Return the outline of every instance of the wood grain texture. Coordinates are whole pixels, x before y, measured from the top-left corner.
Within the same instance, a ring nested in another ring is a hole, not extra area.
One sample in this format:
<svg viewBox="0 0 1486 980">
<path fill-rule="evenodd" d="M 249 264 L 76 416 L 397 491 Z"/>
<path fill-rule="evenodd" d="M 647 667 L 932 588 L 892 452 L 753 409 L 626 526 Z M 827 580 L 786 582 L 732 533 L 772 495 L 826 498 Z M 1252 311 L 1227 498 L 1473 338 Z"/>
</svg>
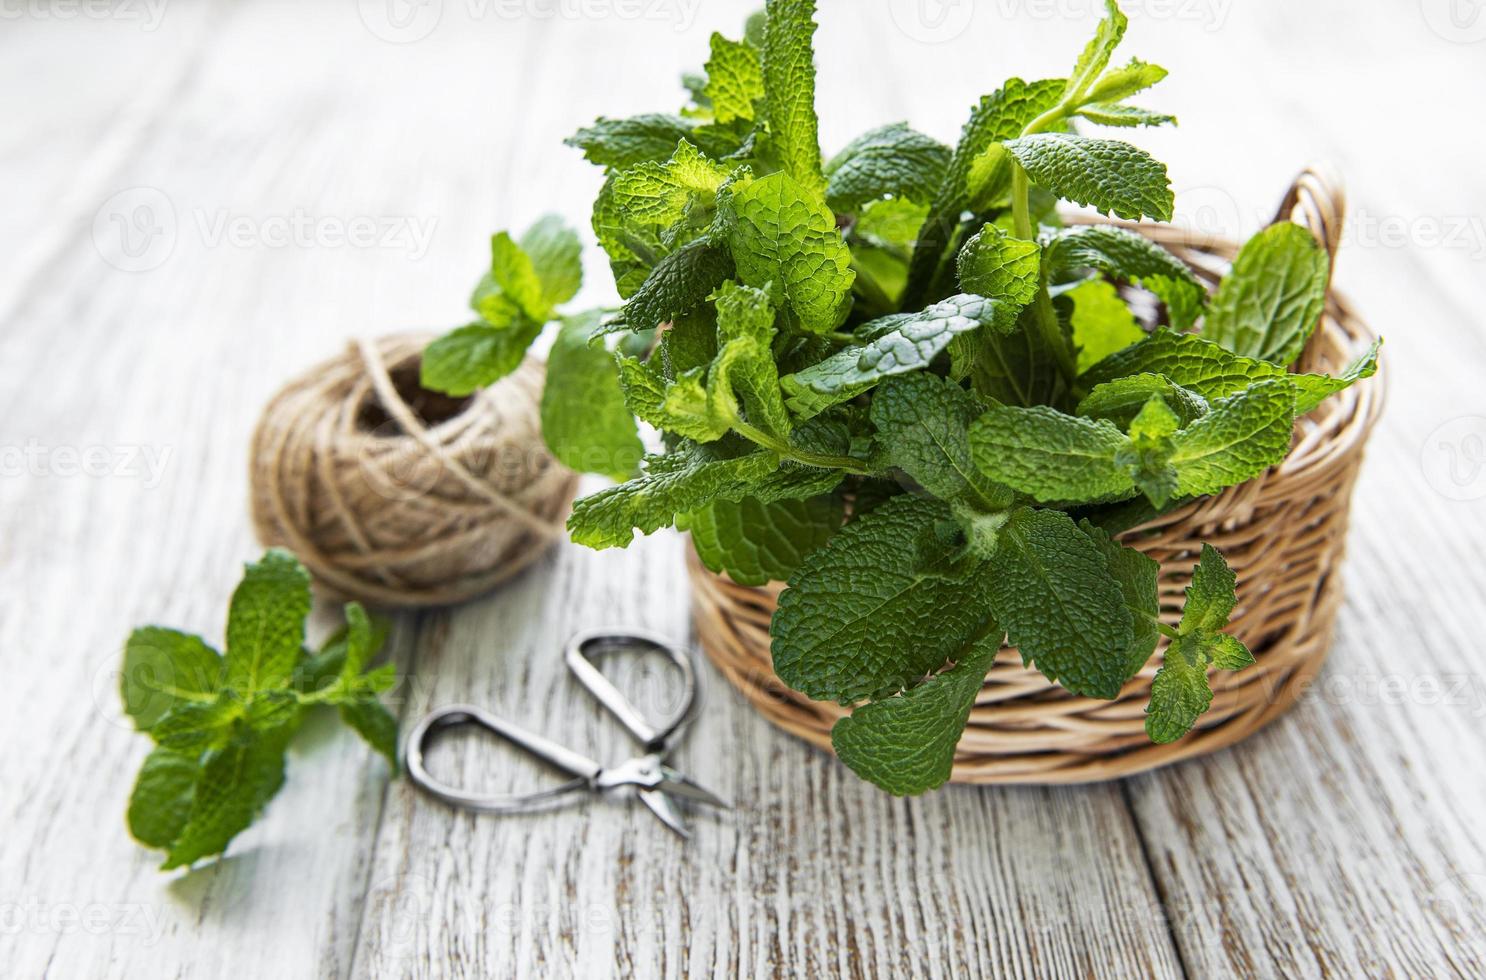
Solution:
<svg viewBox="0 0 1486 980">
<path fill-rule="evenodd" d="M 1485 413 L 1485 206 L 1467 96 L 1486 82 L 1482 46 L 1437 35 L 1416 4 L 1187 4 L 1132 20 L 1129 50 L 1173 70 L 1148 101 L 1183 118 L 1182 129 L 1133 137 L 1172 164 L 1180 219 L 1228 232 L 1253 231 L 1303 161 L 1329 158 L 1348 178 L 1356 221 L 1342 254 L 1339 283 L 1386 338 L 1393 392 L 1358 489 L 1338 644 L 1315 690 L 1288 717 L 1239 748 L 1120 784 L 1055 790 L 954 788 L 910 802 L 879 795 L 823 755 L 772 730 L 705 667 L 706 708 L 675 760 L 739 807 L 719 818 L 699 813 L 684 847 L 637 805 L 604 800 L 539 816 L 495 819 L 451 812 L 393 781 L 359 742 L 332 724 L 312 725 L 291 757 L 287 788 L 223 862 L 172 878 L 124 832 L 122 808 L 146 745 L 120 717 L 113 688 L 120 644 L 131 626 L 153 621 L 217 635 L 239 563 L 255 555 L 246 517 L 245 452 L 256 411 L 285 378 L 356 336 L 457 323 L 491 231 L 555 210 L 582 227 L 599 177 L 559 140 L 591 117 L 649 110 L 680 94 L 675 73 L 702 62 L 710 30 L 732 30 L 751 3 L 660 4 L 662 18 L 498 16 L 496 4 L 443 2 L 441 23 L 416 43 L 387 43 L 366 28 L 379 3 L 243 1 L 168 5 L 153 30 L 123 16 L 60 18 L 30 7 L 0 28 L 0 84 L 11 97 L 0 136 L 0 353 L 8 375 L 0 390 L 0 664 L 0 961 L 7 976 L 771 976 L 1479 976 L 1486 972 L 1486 674 L 1481 667 L 1483 502 L 1450 500 L 1421 465 L 1441 424 Z M 661 534 L 618 553 L 561 547 L 491 599 L 398 621 L 392 654 L 407 673 L 395 703 L 405 717 L 454 700 L 472 700 L 575 747 L 618 758 L 629 746 L 560 667 L 559 644 L 575 628 L 614 623 L 688 635 L 682 540 Z M 1062 73 L 1092 23 L 1077 5 L 978 5 L 965 31 L 942 42 L 896 19 L 912 4 L 826 2 L 821 20 L 822 141 L 829 150 L 865 128 L 899 119 L 951 140 L 973 99 L 1008 76 Z M 133 273 L 110 265 L 108 202 L 141 186 L 161 193 L 174 210 L 174 246 L 158 265 Z M 265 242 L 265 221 L 298 214 L 329 223 L 367 217 L 431 229 L 424 249 Z M 436 771 L 496 789 L 538 785 L 545 775 L 473 738 L 441 746 Z M 663 708 L 667 675 L 636 666 L 621 681 Z M 66 454 L 96 446 L 112 461 L 99 476 L 75 474 Z M 586 300 L 607 301 L 605 263 L 590 251 Z M 231 220 L 250 230 L 243 245 L 214 235 Z"/>
</svg>

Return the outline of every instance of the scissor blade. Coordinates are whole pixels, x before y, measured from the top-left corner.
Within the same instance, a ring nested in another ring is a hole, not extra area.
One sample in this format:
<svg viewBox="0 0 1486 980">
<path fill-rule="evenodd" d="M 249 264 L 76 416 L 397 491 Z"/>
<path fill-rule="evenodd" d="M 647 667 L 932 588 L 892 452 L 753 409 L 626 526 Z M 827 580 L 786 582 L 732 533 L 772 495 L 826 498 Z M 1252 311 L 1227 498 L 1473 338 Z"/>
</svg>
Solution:
<svg viewBox="0 0 1486 980">
<path fill-rule="evenodd" d="M 642 789 L 637 792 L 640 799 L 663 823 L 684 839 L 689 839 L 690 833 L 681 817 L 668 797 L 659 789 Z"/>
<path fill-rule="evenodd" d="M 664 781 L 661 788 L 664 792 L 691 801 L 703 803 L 724 809 L 729 809 L 730 805 L 710 791 L 706 789 L 689 777 L 667 766 L 662 766 L 661 770 Z"/>
</svg>

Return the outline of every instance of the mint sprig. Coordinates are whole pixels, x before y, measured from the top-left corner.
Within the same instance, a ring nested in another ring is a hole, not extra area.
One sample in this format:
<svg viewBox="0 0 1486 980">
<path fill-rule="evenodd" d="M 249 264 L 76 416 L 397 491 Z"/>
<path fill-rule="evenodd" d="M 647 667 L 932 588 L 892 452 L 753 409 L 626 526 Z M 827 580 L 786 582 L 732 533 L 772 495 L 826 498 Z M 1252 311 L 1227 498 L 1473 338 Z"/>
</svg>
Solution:
<svg viewBox="0 0 1486 980">
<path fill-rule="evenodd" d="M 1279 224 L 1246 243 L 1212 297 L 1207 279 L 1151 239 L 1121 226 L 1062 225 L 1060 200 L 1130 219 L 1169 220 L 1174 204 L 1167 168 L 1143 149 L 1089 129 L 1131 134 L 1175 119 L 1142 103 L 1166 70 L 1139 60 L 1114 60 L 1129 25 L 1114 0 L 1066 77 L 1027 82 L 1014 77 L 977 101 L 953 146 L 899 123 L 870 129 L 823 162 L 816 111 L 812 0 L 771 0 L 737 40 L 713 36 L 705 69 L 684 82 L 692 101 L 677 112 L 598 121 L 569 140 L 605 171 L 591 222 L 625 304 L 604 320 L 567 318 L 550 363 L 543 427 L 573 447 L 630 444 L 630 414 L 662 431 L 665 449 L 576 504 L 568 524 L 575 542 L 606 549 L 671 525 L 689 529 L 702 562 L 747 584 L 786 580 L 770 630 L 775 671 L 807 696 L 856 706 L 832 734 L 838 754 L 857 772 L 894 793 L 922 793 L 945 779 L 987 666 L 1005 641 L 1048 678 L 1081 697 L 1117 698 L 1166 642 L 1148 713 L 1151 738 L 1166 741 L 1191 729 L 1211 699 L 1207 670 L 1243 668 L 1251 658 L 1226 630 L 1237 587 L 1218 553 L 1205 547 L 1178 627 L 1163 621 L 1156 562 L 1111 536 L 1176 506 L 1254 478 L 1286 458 L 1297 418 L 1376 369 L 1376 346 L 1334 377 L 1291 370 L 1324 309 L 1329 260 L 1304 229 Z M 448 382 L 488 377 L 554 312 L 547 257 L 524 238 L 499 241 L 475 330 L 431 355 Z M 568 420 L 564 409 L 612 419 Z"/>
<path fill-rule="evenodd" d="M 286 750 L 308 707 L 328 704 L 397 770 L 397 722 L 378 697 L 396 682 L 393 666 L 367 668 L 386 636 L 357 603 L 346 606 L 346 627 L 332 637 L 317 654 L 304 649 L 304 627 L 311 603 L 308 573 L 290 553 L 270 549 L 259 562 L 248 565 L 229 607 L 226 654 L 220 654 L 197 636 L 157 627 L 135 629 L 125 647 L 120 689 L 125 711 L 157 745 L 142 765 L 126 814 L 131 833 L 143 844 L 166 851 L 165 871 L 224 852 L 234 837 L 248 827 L 283 784 Z"/>
</svg>

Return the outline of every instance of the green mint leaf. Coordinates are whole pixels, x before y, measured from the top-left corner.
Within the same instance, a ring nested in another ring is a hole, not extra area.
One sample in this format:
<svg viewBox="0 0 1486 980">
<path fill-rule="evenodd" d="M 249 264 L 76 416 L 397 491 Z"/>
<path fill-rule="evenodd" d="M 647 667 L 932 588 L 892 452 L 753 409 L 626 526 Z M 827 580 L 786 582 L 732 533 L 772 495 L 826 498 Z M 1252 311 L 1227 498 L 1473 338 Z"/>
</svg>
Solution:
<svg viewBox="0 0 1486 980">
<path fill-rule="evenodd" d="M 1210 545 L 1204 543 L 1190 584 L 1186 590 L 1186 600 L 1179 630 L 1184 635 L 1201 631 L 1217 631 L 1226 626 L 1237 603 L 1236 576 L 1218 551 Z"/>
<path fill-rule="evenodd" d="M 790 408 L 805 419 L 863 393 L 887 377 L 924 369 L 944 350 L 955 336 L 983 327 L 1005 333 L 1014 310 L 1003 301 L 963 293 L 930 306 L 918 313 L 894 314 L 862 325 L 856 335 L 871 338 L 860 346 L 847 347 L 815 365 L 781 379 Z"/>
<path fill-rule="evenodd" d="M 171 846 L 162 871 L 188 865 L 202 858 L 224 852 L 232 838 L 249 826 L 258 813 L 278 791 L 284 780 L 284 746 L 281 740 L 246 736 L 206 753 L 192 799 L 188 817 Z"/>
<path fill-rule="evenodd" d="M 991 400 L 1013 405 L 1062 405 L 1066 399 L 1067 387 L 1055 354 L 1038 325 L 1034 307 L 1028 306 L 1022 310 L 1013 328 L 1004 334 L 984 330 L 973 338 L 977 350 L 970 371 L 976 391 Z"/>
<path fill-rule="evenodd" d="M 766 292 L 730 282 L 724 284 L 715 296 L 718 319 L 718 335 L 721 347 L 709 373 L 708 384 L 716 412 L 731 421 L 743 415 L 750 424 L 776 437 L 788 438 L 792 425 L 782 397 L 772 346 L 775 334 L 775 314 Z"/>
<path fill-rule="evenodd" d="M 660 241 L 660 228 L 634 219 L 621 209 L 616 198 L 617 173 L 611 173 L 595 199 L 591 220 L 591 225 L 598 243 L 607 255 L 620 298 L 628 299 L 643 285 L 659 258 L 672 251 Z"/>
<path fill-rule="evenodd" d="M 577 501 L 567 523 L 573 541 L 593 548 L 628 547 L 636 529 L 646 535 L 673 523 L 677 514 L 695 511 L 716 498 L 740 499 L 750 494 L 750 486 L 779 468 L 775 454 L 762 452 L 729 458 L 695 446 L 660 456 L 648 456 L 644 474 L 625 483 L 596 492 Z"/>
<path fill-rule="evenodd" d="M 921 305 L 931 297 L 946 252 L 960 223 L 961 216 L 982 198 L 995 196 L 994 188 L 1009 178 L 1007 155 L 1000 143 L 1018 136 L 1028 123 L 1058 104 L 1065 83 L 1059 78 L 1029 83 L 1013 77 L 999 90 L 981 98 L 962 130 L 942 186 L 921 229 L 913 254 L 904 306 L 910 308 Z"/>
<path fill-rule="evenodd" d="M 916 373 L 888 379 L 874 394 L 870 411 L 878 445 L 887 463 L 906 473 L 928 492 L 943 500 L 968 502 L 985 511 L 1003 510 L 1012 503 L 1010 490 L 986 478 L 973 463 L 967 429 L 984 409 L 975 397 L 955 383 L 932 374 Z"/>
<path fill-rule="evenodd" d="M 520 251 L 526 255 L 539 282 L 542 304 L 549 310 L 572 299 L 580 289 L 582 283 L 581 244 L 576 232 L 567 226 L 561 218 L 555 215 L 546 215 L 533 224 L 522 236 L 519 242 Z"/>
<path fill-rule="evenodd" d="M 174 708 L 186 702 L 211 703 L 214 699 L 223 675 L 223 663 L 219 654 L 197 636 L 159 627 L 144 627 L 134 631 L 126 642 L 120 682 L 120 691 L 125 711 L 131 716 L 138 730 L 149 731 Z"/>
<path fill-rule="evenodd" d="M 543 324 L 521 316 L 510 326 L 502 329 L 485 322 L 473 323 L 456 329 L 430 343 L 424 352 L 420 372 L 420 383 L 423 387 L 458 397 L 463 397 L 508 375 L 519 366 L 531 344 L 541 332 Z"/>
<path fill-rule="evenodd" d="M 1153 679 L 1145 726 L 1151 741 L 1160 744 L 1176 741 L 1190 731 L 1196 721 L 1210 706 L 1213 696 L 1206 674 L 1207 660 L 1197 636 L 1183 636 L 1168 647 L 1163 663 Z"/>
<path fill-rule="evenodd" d="M 1338 376 L 1289 373 L 1285 368 L 1267 361 L 1241 356 L 1213 342 L 1191 334 L 1178 334 L 1168 330 L 1158 330 L 1139 343 L 1107 357 L 1081 376 L 1082 384 L 1090 387 L 1131 374 L 1148 373 L 1161 374 L 1211 402 L 1238 393 L 1263 380 L 1282 379 L 1290 381 L 1298 391 L 1296 414 L 1308 413 L 1327 396 L 1375 373 L 1378 342 Z"/>
<path fill-rule="evenodd" d="M 1063 102 L 1074 106 L 1091 97 L 1091 89 L 1104 72 L 1127 29 L 1128 21 L 1113 0 L 1106 0 L 1106 17 L 1099 22 L 1095 36 L 1086 46 L 1071 73 L 1064 89 Z"/>
<path fill-rule="evenodd" d="M 596 472 L 620 481 L 634 475 L 643 451 L 633 416 L 627 406 L 613 355 L 601 345 L 591 346 L 588 339 L 600 316 L 598 311 L 564 319 L 548 357 L 546 380 L 541 401 L 540 413 L 543 439 L 555 458 L 575 472 Z"/>
<path fill-rule="evenodd" d="M 999 630 L 993 639 L 984 639 L 958 654 L 955 665 L 898 695 L 857 707 L 850 716 L 841 719 L 832 727 L 832 746 L 840 759 L 861 777 L 896 795 L 916 795 L 942 785 L 950 776 L 956 748 L 1000 643 Z"/>
<path fill-rule="evenodd" d="M 1004 526 L 988 577 L 994 611 L 1027 663 L 1033 663 L 1042 674 L 1076 694 L 1105 699 L 1115 698 L 1125 680 L 1127 661 L 1134 642 L 1132 617 L 1119 584 L 1110 572 L 1108 559 L 1098 546 L 1061 511 L 1020 508 Z"/>
<path fill-rule="evenodd" d="M 1106 419 L 1123 428 L 1127 428 L 1153 397 L 1159 397 L 1176 415 L 1181 427 L 1208 413 L 1209 405 L 1205 399 L 1161 375 L 1150 373 L 1143 373 L 1120 378 L 1095 386 L 1077 407 L 1077 414 L 1089 417 Z"/>
<path fill-rule="evenodd" d="M 183 702 L 166 714 L 149 732 L 158 745 L 178 752 L 199 754 L 209 748 L 220 747 L 229 741 L 247 715 L 247 710 L 242 700 L 225 691 L 211 702 Z"/>
<path fill-rule="evenodd" d="M 1032 302 L 1040 285 L 1040 247 L 1037 243 L 1013 238 L 992 224 L 986 224 L 961 249 L 957 258 L 957 268 L 960 287 L 964 292 L 1005 300 L 1019 308 Z"/>
<path fill-rule="evenodd" d="M 815 99 L 815 72 L 813 47 L 815 0 L 769 0 L 764 33 L 762 68 L 770 141 L 785 173 L 814 198 L 823 198 L 825 183 L 822 175 Z"/>
<path fill-rule="evenodd" d="M 1107 421 L 1066 415 L 1046 406 L 1023 407 L 997 406 L 987 410 L 970 428 L 968 436 L 974 463 L 987 478 L 1027 494 L 1040 502 L 1064 501 L 1093 502 L 1128 494 L 1132 487 L 1131 477 L 1115 458 L 1128 442 L 1123 432 Z"/>
<path fill-rule="evenodd" d="M 862 206 L 852 230 L 853 239 L 885 249 L 902 250 L 912 245 L 928 213 L 927 206 L 898 198 L 871 201 Z"/>
<path fill-rule="evenodd" d="M 1129 445 L 1117 455 L 1116 462 L 1126 468 L 1137 488 L 1157 507 L 1164 507 L 1177 494 L 1180 487 L 1180 478 L 1177 468 L 1171 461 L 1175 451 L 1173 437 L 1181 426 L 1181 419 L 1160 394 L 1152 394 L 1129 423 Z"/>
<path fill-rule="evenodd" d="M 667 160 L 681 139 L 695 139 L 694 124 L 675 115 L 645 114 L 625 119 L 599 118 L 593 126 L 580 130 L 564 142 L 584 151 L 586 159 L 601 166 L 622 170 L 646 161 L 657 162 Z"/>
<path fill-rule="evenodd" d="M 740 280 L 753 287 L 772 287 L 797 320 L 799 329 L 812 333 L 829 333 L 841 324 L 849 311 L 854 273 L 851 269 L 851 255 L 836 226 L 833 213 L 804 187 L 786 173 L 778 173 L 737 186 L 730 199 L 735 218 L 728 238 Z"/>
<path fill-rule="evenodd" d="M 943 182 L 951 155 L 949 148 L 935 140 L 911 129 L 904 123 L 895 123 L 869 131 L 851 142 L 825 166 L 827 180 L 826 199 L 832 210 L 839 213 L 858 213 L 866 204 L 888 197 L 925 206 L 930 204 Z"/>
<path fill-rule="evenodd" d="M 398 748 L 398 721 L 374 695 L 339 704 L 338 709 L 342 720 L 352 728 L 376 751 L 386 759 L 393 773 L 399 771 Z"/>
<path fill-rule="evenodd" d="M 622 316 L 628 328 L 634 330 L 653 329 L 695 309 L 723 282 L 734 276 L 734 264 L 726 248 L 706 236 L 695 240 L 660 259 L 648 277 L 624 306 Z"/>
<path fill-rule="evenodd" d="M 794 574 L 806 556 L 825 544 L 842 525 L 844 510 L 840 496 L 822 495 L 805 499 L 781 500 L 767 505 L 750 496 L 738 501 L 715 500 L 677 521 L 678 529 L 689 531 L 698 556 L 711 571 L 725 573 L 741 585 L 760 586 L 770 582 L 784 582 Z"/>
<path fill-rule="evenodd" d="M 178 837 L 190 814 L 199 768 L 196 757 L 168 748 L 156 748 L 147 757 L 136 779 L 127 810 L 127 822 L 132 836 L 141 843 L 154 848 L 166 849 Z"/>
<path fill-rule="evenodd" d="M 1099 104 L 1116 103 L 1151 87 L 1163 80 L 1169 74 L 1164 68 L 1133 58 L 1126 66 L 1108 71 L 1089 90 L 1086 97 L 1088 103 Z"/>
<path fill-rule="evenodd" d="M 1080 269 L 1094 269 L 1119 279 L 1134 282 L 1153 292 L 1167 306 L 1169 322 L 1176 331 L 1186 330 L 1202 312 L 1206 299 L 1205 287 L 1188 265 L 1147 237 L 1125 229 L 1099 225 L 1090 225 L 1061 232 L 1048 247 L 1046 260 L 1053 278 Z"/>
<path fill-rule="evenodd" d="M 781 597 L 771 625 L 773 667 L 783 682 L 812 698 L 849 702 L 898 690 L 942 665 L 991 627 L 985 575 L 945 576 L 931 567 L 946 556 L 934 537 L 934 524 L 949 518 L 948 509 L 936 501 L 904 495 L 896 497 L 843 527 L 824 547 L 807 556 Z"/>
<path fill-rule="evenodd" d="M 1241 670 L 1255 663 L 1255 659 L 1248 647 L 1232 635 L 1219 632 L 1208 637 L 1206 649 L 1213 665 L 1221 669 L 1230 670 Z"/>
<path fill-rule="evenodd" d="M 530 256 L 505 231 L 493 235 L 491 245 L 492 259 L 490 278 L 503 297 L 512 301 L 521 312 L 534 321 L 544 322 L 550 317 L 552 310 L 544 295 L 544 285 Z M 483 314 L 486 308 L 482 305 L 479 310 Z"/>
<path fill-rule="evenodd" d="M 1158 126 L 1173 124 L 1177 122 L 1176 117 L 1129 105 L 1119 104 L 1098 103 L 1087 105 L 1081 108 L 1078 115 L 1096 124 L 1117 127 Z"/>
<path fill-rule="evenodd" d="M 345 655 L 340 673 L 342 677 L 348 678 L 360 674 L 364 667 L 377 652 L 385 638 L 385 632 L 379 637 L 372 621 L 360 603 L 352 601 L 345 606 L 346 629 Z"/>
<path fill-rule="evenodd" d="M 1043 133 L 1009 140 L 1003 144 L 1036 184 L 1064 199 L 1130 220 L 1148 217 L 1161 221 L 1171 221 L 1173 198 L 1166 167 L 1144 151 L 1125 143 L 1064 133 Z"/>
<path fill-rule="evenodd" d="M 304 622 L 311 608 L 310 577 L 295 557 L 284 550 L 270 549 L 259 562 L 247 565 L 244 577 L 232 596 L 227 623 L 224 686 L 243 694 L 286 684 L 291 678 L 304 641 Z"/>
<path fill-rule="evenodd" d="M 1079 523 L 1079 528 L 1095 545 L 1104 556 L 1107 571 L 1119 587 L 1131 616 L 1132 628 L 1130 645 L 1126 648 L 1123 660 L 1124 680 L 1138 673 L 1154 652 L 1161 636 L 1158 625 L 1160 610 L 1158 581 L 1160 566 L 1157 561 L 1112 539 L 1108 533 L 1085 520 Z"/>
<path fill-rule="evenodd" d="M 703 443 L 712 442 L 722 437 L 730 427 L 732 416 L 719 414 L 703 383 L 702 368 L 692 368 L 678 376 L 674 382 L 667 382 L 664 377 L 653 365 L 634 358 L 621 357 L 618 361 L 619 379 L 628 410 L 641 419 L 662 430 Z"/>
<path fill-rule="evenodd" d="M 1073 304 L 1070 320 L 1072 339 L 1077 355 L 1077 370 L 1083 372 L 1111 354 L 1144 339 L 1146 335 L 1115 286 L 1104 279 L 1089 279 L 1065 294 Z"/>
<path fill-rule="evenodd" d="M 614 180 L 613 195 L 617 207 L 629 217 L 643 223 L 669 226 L 679 222 L 688 211 L 700 201 L 710 205 L 728 175 L 727 169 L 708 159 L 690 142 L 682 139 L 669 159 L 663 163 L 645 162 L 618 173 Z"/>
<path fill-rule="evenodd" d="M 1275 224 L 1251 238 L 1242 248 L 1214 296 L 1201 335 L 1241 355 L 1287 366 L 1298 358 L 1324 311 L 1330 272 L 1328 256 L 1306 229 L 1289 222 Z"/>
<path fill-rule="evenodd" d="M 1207 495 L 1248 480 L 1283 460 L 1289 451 L 1296 410 L 1295 387 L 1286 378 L 1260 381 L 1244 391 L 1214 403 L 1211 411 L 1174 436 L 1170 463 L 1176 467 L 1178 477 L 1177 494 L 1181 496 Z"/>
<path fill-rule="evenodd" d="M 746 41 L 739 42 L 731 41 L 717 33 L 712 33 L 710 41 L 711 56 L 705 66 L 707 81 L 702 91 L 718 123 L 727 123 L 737 119 L 750 120 L 755 119 L 755 104 L 764 98 L 764 83 L 761 59 L 757 48 Z"/>
</svg>

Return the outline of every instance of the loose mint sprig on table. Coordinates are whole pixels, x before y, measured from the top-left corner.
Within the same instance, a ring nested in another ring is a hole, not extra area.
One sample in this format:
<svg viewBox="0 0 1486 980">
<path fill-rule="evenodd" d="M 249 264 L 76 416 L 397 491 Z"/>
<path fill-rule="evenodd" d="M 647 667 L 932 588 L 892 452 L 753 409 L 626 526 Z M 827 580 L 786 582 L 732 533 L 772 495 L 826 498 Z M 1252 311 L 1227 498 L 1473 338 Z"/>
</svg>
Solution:
<svg viewBox="0 0 1486 980">
<path fill-rule="evenodd" d="M 346 605 L 346 624 L 317 653 L 304 649 L 305 620 L 311 608 L 310 576 L 288 552 L 270 549 L 258 563 L 248 565 L 229 607 L 225 654 L 219 653 L 198 636 L 155 626 L 134 630 L 126 644 L 120 688 L 125 710 L 156 745 L 142 766 L 126 813 L 131 834 L 143 844 L 166 851 L 165 871 L 225 852 L 233 837 L 248 827 L 284 783 L 286 750 L 308 707 L 328 704 L 397 770 L 397 722 L 378 698 L 396 682 L 394 666 L 367 667 L 385 640 L 385 631 L 356 602 Z"/>
<path fill-rule="evenodd" d="M 898 122 L 864 133 L 827 161 L 818 150 L 811 0 L 772 0 L 737 41 L 714 35 L 705 71 L 685 80 L 692 101 L 678 113 L 600 120 L 568 140 L 606 172 L 592 218 L 624 305 L 593 328 L 587 349 L 602 357 L 612 344 L 627 409 L 663 433 L 666 451 L 646 457 L 638 475 L 579 500 L 568 523 L 574 540 L 597 548 L 629 545 L 635 531 L 685 527 L 705 565 L 745 584 L 787 580 L 771 630 L 775 671 L 809 697 L 857 705 L 832 731 L 837 754 L 862 776 L 895 793 L 919 793 L 943 782 L 988 664 L 1006 640 L 1046 676 L 1077 695 L 1113 699 L 1167 640 L 1148 706 L 1147 733 L 1162 743 L 1185 735 L 1211 701 L 1208 668 L 1241 669 L 1253 658 L 1224 628 L 1237 603 L 1234 576 L 1215 549 L 1202 548 L 1178 626 L 1158 599 L 1156 562 L 1111 537 L 1151 516 L 1257 476 L 1286 457 L 1297 417 L 1376 369 L 1376 347 L 1335 378 L 1291 370 L 1324 309 L 1330 263 L 1306 230 L 1283 223 L 1245 244 L 1214 295 L 1182 260 L 1122 225 L 1063 225 L 1056 206 L 1064 200 L 1129 220 L 1170 220 L 1174 202 L 1165 167 L 1137 146 L 1084 133 L 1084 128 L 1170 125 L 1174 118 L 1129 102 L 1167 75 L 1141 60 L 1113 62 L 1127 22 L 1114 2 L 1066 79 L 1012 80 L 978 101 L 953 148 Z"/>
</svg>

